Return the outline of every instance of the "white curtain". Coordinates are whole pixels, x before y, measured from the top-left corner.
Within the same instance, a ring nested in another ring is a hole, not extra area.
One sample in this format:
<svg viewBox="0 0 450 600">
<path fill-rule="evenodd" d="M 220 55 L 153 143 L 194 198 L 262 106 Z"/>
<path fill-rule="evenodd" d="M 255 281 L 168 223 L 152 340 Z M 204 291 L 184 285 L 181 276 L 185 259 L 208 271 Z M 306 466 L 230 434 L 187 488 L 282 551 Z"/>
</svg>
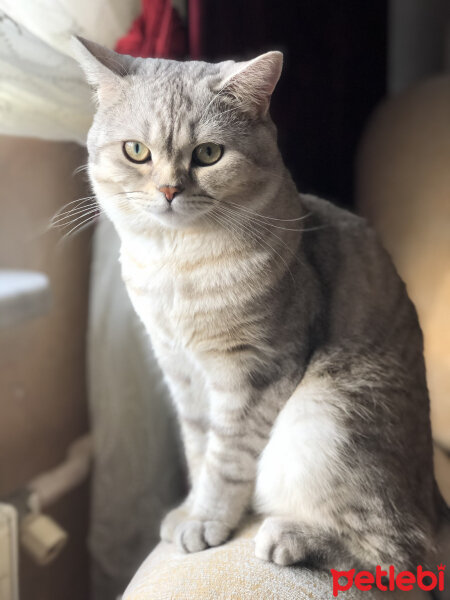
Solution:
<svg viewBox="0 0 450 600">
<path fill-rule="evenodd" d="M 95 453 L 95 464 L 92 488 L 91 529 L 89 543 L 93 560 L 93 599 L 112 600 L 122 591 L 141 561 L 157 541 L 160 517 L 178 499 L 182 480 L 176 434 L 166 390 L 141 325 L 133 311 L 122 282 L 117 258 L 119 243 L 116 233 L 108 221 L 102 221 L 95 234 L 91 286 L 88 345 L 89 357 L 89 396 Z M 77 64 L 71 57 L 71 34 L 79 34 L 110 47 L 124 34 L 139 11 L 140 0 L 0 0 L 0 134 L 41 137 L 45 139 L 74 141 L 84 144 L 92 118 L 91 93 Z"/>
<path fill-rule="evenodd" d="M 35 136 L 47 139 L 70 140 L 84 143 L 92 117 L 92 106 L 90 100 L 90 91 L 87 87 L 81 70 L 71 56 L 70 35 L 79 34 L 112 47 L 117 39 L 125 33 L 132 20 L 139 11 L 139 0 L 0 0 L 0 133 L 27 136 Z"/>
</svg>

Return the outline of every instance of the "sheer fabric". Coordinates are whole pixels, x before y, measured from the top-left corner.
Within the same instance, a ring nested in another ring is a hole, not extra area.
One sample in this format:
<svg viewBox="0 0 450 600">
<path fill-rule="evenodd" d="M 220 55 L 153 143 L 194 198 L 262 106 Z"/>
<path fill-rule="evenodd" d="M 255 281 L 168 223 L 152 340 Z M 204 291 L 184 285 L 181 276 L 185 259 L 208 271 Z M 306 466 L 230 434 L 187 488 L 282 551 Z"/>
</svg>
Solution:
<svg viewBox="0 0 450 600">
<path fill-rule="evenodd" d="M 0 0 L 0 133 L 11 135 L 32 136 L 48 139 L 76 141 L 83 144 L 92 118 L 91 93 L 77 64 L 71 57 L 71 35 L 79 34 L 111 47 L 125 31 L 139 10 L 138 0 L 60 0 Z"/>
<path fill-rule="evenodd" d="M 114 600 L 123 590 L 142 560 L 158 540 L 160 518 L 179 497 L 183 480 L 180 470 L 179 450 L 170 405 L 160 372 L 152 355 L 146 335 L 132 308 L 121 279 L 118 260 L 119 240 L 111 224 L 102 220 L 95 232 L 91 286 L 89 330 L 88 334 L 89 398 L 95 454 L 89 544 L 92 556 L 93 600 Z M 90 90 L 78 65 L 71 57 L 71 35 L 78 34 L 113 48 L 139 13 L 140 0 L 0 0 L 0 134 L 4 134 L 85 143 L 93 112 Z"/>
</svg>

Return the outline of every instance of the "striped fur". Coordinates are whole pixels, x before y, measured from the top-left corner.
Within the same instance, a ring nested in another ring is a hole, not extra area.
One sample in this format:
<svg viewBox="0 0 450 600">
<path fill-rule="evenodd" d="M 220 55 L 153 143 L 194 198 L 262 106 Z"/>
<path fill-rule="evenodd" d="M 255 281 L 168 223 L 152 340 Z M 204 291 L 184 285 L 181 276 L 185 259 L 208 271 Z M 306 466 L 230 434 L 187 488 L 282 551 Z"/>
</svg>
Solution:
<svg viewBox="0 0 450 600">
<path fill-rule="evenodd" d="M 77 52 L 91 82 L 96 87 L 99 106 L 89 137 L 90 177 L 100 205 L 114 223 L 122 241 L 121 260 L 124 281 L 135 308 L 149 334 L 178 411 L 192 485 L 185 503 L 165 518 L 161 534 L 189 552 L 224 543 L 249 507 L 268 516 L 255 540 L 257 557 L 284 565 L 302 561 L 337 568 L 394 564 L 401 569 L 434 560 L 435 536 L 442 518 L 433 471 L 428 399 L 422 351 L 422 337 L 414 309 L 388 257 L 365 221 L 316 198 L 299 194 L 278 153 L 275 128 L 266 109 L 281 68 L 281 54 L 269 53 L 247 63 L 208 63 L 122 58 L 86 41 Z M 212 167 L 196 167 L 191 159 L 194 146 L 208 141 L 224 145 L 224 156 Z M 123 140 L 138 140 L 151 148 L 152 162 L 143 165 L 128 163 L 121 150 Z M 165 184 L 183 189 L 169 206 L 158 188 Z"/>
</svg>

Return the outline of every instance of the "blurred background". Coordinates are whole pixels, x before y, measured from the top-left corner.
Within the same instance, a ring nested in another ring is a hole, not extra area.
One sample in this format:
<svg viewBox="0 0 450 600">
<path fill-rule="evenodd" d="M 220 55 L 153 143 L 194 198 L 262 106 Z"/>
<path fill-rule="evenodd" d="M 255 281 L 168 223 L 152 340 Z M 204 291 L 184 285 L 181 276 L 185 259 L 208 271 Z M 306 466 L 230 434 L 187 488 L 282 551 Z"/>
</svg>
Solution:
<svg viewBox="0 0 450 600">
<path fill-rule="evenodd" d="M 204 1 L 199 0 L 0 0 L 0 600 L 17 600 L 15 563 L 19 547 L 20 600 L 115 600 L 158 539 L 159 519 L 185 492 L 183 467 L 173 418 L 157 366 L 124 291 L 117 265 L 118 241 L 111 226 L 98 217 L 85 174 L 85 140 L 93 112 L 90 92 L 72 55 L 69 36 L 78 34 L 133 56 L 204 59 L 249 58 L 272 48 L 285 52 L 285 69 L 272 101 L 272 116 L 279 129 L 279 145 L 300 191 L 316 193 L 367 216 L 379 232 L 415 302 L 424 331 L 438 474 L 444 493 L 448 493 L 450 431 L 450 0 L 291 0 Z"/>
</svg>

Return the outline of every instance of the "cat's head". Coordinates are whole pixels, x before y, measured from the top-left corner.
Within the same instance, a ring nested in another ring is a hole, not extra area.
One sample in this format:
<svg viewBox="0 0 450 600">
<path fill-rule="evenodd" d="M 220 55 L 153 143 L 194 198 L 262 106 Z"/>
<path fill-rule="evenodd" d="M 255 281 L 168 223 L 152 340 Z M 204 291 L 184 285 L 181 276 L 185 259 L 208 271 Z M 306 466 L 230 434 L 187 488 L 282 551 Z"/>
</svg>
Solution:
<svg viewBox="0 0 450 600">
<path fill-rule="evenodd" d="M 120 230 L 147 231 L 154 224 L 169 228 L 185 228 L 202 222 L 219 223 L 231 206 L 257 210 L 272 196 L 281 179 L 275 175 L 282 165 L 277 146 L 276 130 L 268 114 L 270 98 L 281 72 L 283 55 L 279 52 L 269 52 L 247 62 L 228 61 L 215 64 L 200 62 L 182 62 L 158 59 L 138 59 L 121 55 L 81 38 L 75 42 L 77 56 L 96 94 L 97 110 L 88 138 L 89 174 L 97 197 L 102 207 Z"/>
</svg>

